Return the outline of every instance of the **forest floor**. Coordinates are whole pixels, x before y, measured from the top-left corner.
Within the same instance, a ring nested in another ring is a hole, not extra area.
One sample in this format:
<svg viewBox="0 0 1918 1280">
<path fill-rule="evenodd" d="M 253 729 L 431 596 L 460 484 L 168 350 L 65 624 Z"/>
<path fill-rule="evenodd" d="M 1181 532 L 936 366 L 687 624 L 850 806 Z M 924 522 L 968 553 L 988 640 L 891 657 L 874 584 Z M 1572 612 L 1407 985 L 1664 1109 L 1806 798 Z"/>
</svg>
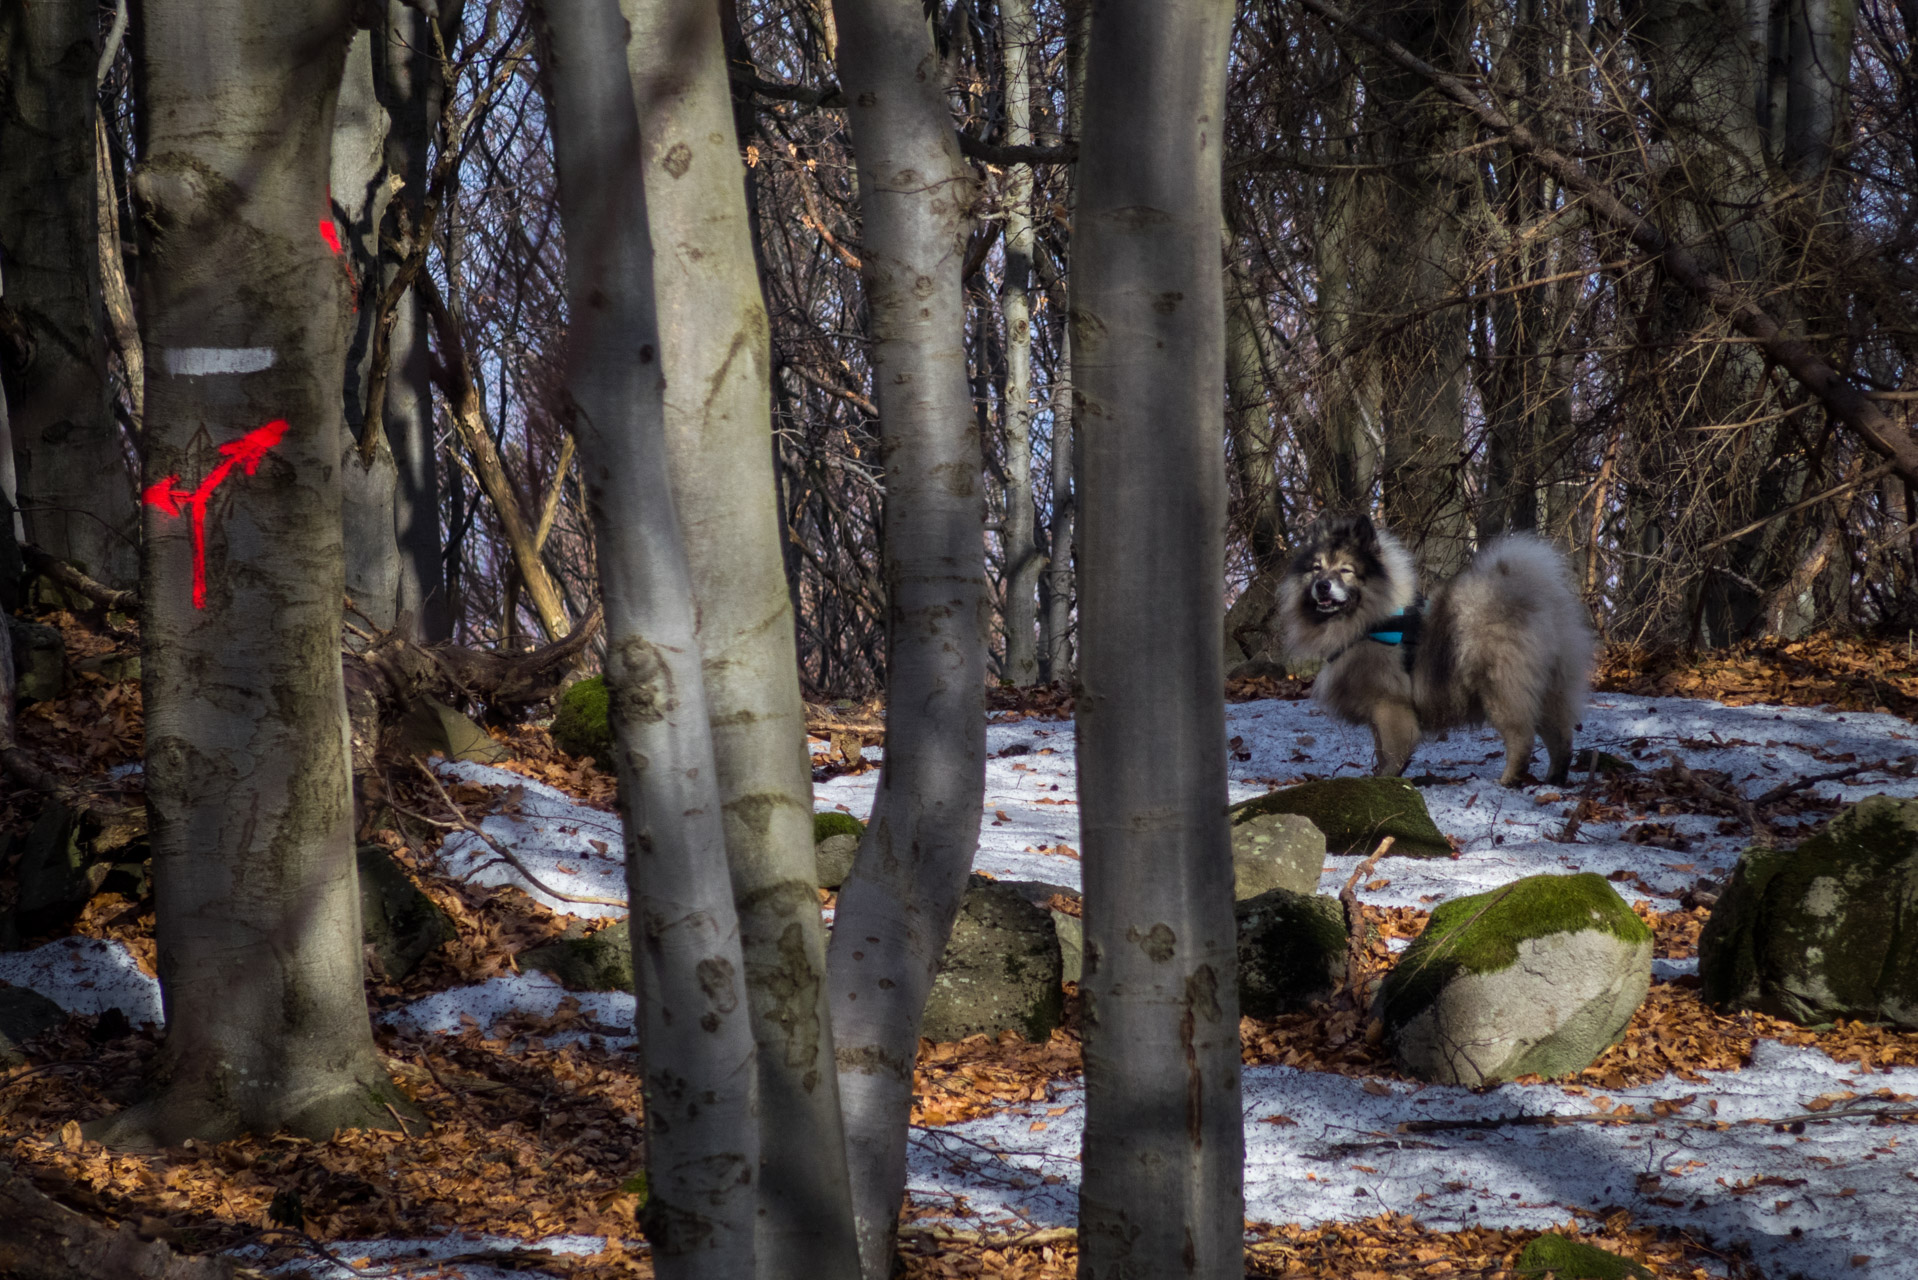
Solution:
<svg viewBox="0 0 1918 1280">
<path fill-rule="evenodd" d="M 1507 1276 L 1524 1243 L 1550 1227 L 1634 1259 L 1656 1276 L 1918 1276 L 1909 1214 L 1918 1036 L 1852 1023 L 1819 1030 L 1704 1007 L 1691 976 L 1705 908 L 1696 897 L 1755 838 L 1791 844 L 1846 802 L 1878 792 L 1918 796 L 1918 662 L 1907 643 L 1822 639 L 1746 647 L 1702 660 L 1610 652 L 1579 741 L 1633 759 L 1639 772 L 1557 788 L 1498 789 L 1496 740 L 1467 733 L 1422 749 L 1423 793 L 1459 856 L 1435 861 L 1387 858 L 1360 890 L 1377 935 L 1368 962 L 1381 974 L 1440 899 L 1545 869 L 1602 871 L 1656 929 L 1658 979 L 1622 1043 L 1577 1077 L 1479 1092 L 1415 1086 L 1394 1069 L 1349 1007 L 1244 1023 L 1249 1276 Z M 0 1080 L 0 1156 L 68 1206 L 191 1251 L 232 1250 L 282 1273 L 636 1276 L 652 1272 L 634 1220 L 640 1140 L 628 996 L 572 994 L 514 964 L 517 952 L 555 937 L 576 915 L 611 920 L 621 909 L 545 899 L 461 837 L 398 822 L 374 830 L 454 919 L 460 934 L 403 983 L 370 982 L 368 1000 L 389 1067 L 429 1117 L 425 1131 L 341 1134 L 328 1143 L 256 1138 L 133 1156 L 82 1139 L 79 1125 L 130 1101 L 159 1042 L 150 903 L 96 897 L 74 936 L 0 958 L 0 978 L 54 996 L 73 1015 Z M 1043 1045 L 1007 1037 L 922 1046 L 901 1265 L 909 1276 L 1071 1276 L 1081 1060 L 1072 1020 Z M 618 896 L 611 780 L 526 726 L 503 735 L 520 757 L 508 770 L 448 769 L 448 797 L 466 816 L 538 853 L 542 882 L 572 894 Z M 986 874 L 1078 885 L 1069 695 L 995 692 L 979 869 Z M 1230 690 L 1233 798 L 1314 776 L 1365 771 L 1370 744 L 1318 715 L 1296 681 L 1259 681 Z M 67 780 L 138 794 L 139 686 L 83 674 L 65 696 L 22 713 L 23 743 Z M 876 779 L 878 707 L 838 703 L 816 707 L 817 806 L 864 814 Z M 445 815 L 445 802 L 424 778 L 389 779 L 405 808 Z M 0 833 L 23 831 L 38 801 L 0 788 Z M 73 657 L 100 656 L 113 644 L 63 619 Z M 1359 859 L 1329 858 L 1322 889 L 1340 887 Z M 1551 1112 L 1556 1127 L 1500 1123 Z M 1745 815 L 1732 798 L 1773 796 Z"/>
</svg>

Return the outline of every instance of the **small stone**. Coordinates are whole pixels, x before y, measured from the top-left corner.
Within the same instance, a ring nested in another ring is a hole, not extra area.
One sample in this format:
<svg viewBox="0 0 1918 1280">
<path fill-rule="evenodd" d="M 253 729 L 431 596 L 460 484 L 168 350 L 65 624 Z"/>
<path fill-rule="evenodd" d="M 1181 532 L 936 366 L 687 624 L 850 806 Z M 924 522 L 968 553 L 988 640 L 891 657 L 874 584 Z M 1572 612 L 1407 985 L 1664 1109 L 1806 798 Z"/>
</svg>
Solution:
<svg viewBox="0 0 1918 1280">
<path fill-rule="evenodd" d="M 1312 895 L 1317 890 L 1327 851 L 1327 838 L 1311 819 L 1299 813 L 1260 811 L 1257 798 L 1228 809 L 1232 841 L 1235 901 L 1243 902 L 1276 887 L 1298 894 Z"/>
<path fill-rule="evenodd" d="M 445 756 L 449 760 L 496 764 L 513 758 L 510 749 L 489 735 L 472 719 L 430 695 L 422 695 L 406 713 L 396 730 L 401 752 L 407 756 L 429 757 L 436 754 Z"/>
<path fill-rule="evenodd" d="M 635 989 L 629 922 L 623 920 L 587 935 L 577 924 L 557 941 L 521 952 L 516 958 L 521 968 L 546 972 L 571 991 L 620 991 L 632 993 Z"/>
<path fill-rule="evenodd" d="M 826 837 L 815 845 L 816 883 L 821 889 L 839 890 L 850 874 L 860 842 L 860 836 L 852 834 L 839 834 Z"/>
<path fill-rule="evenodd" d="M 24 1065 L 26 1059 L 20 1048 L 23 1043 L 62 1024 L 66 1018 L 65 1012 L 57 1003 L 30 989 L 0 983 L 0 1070 Z"/>
</svg>

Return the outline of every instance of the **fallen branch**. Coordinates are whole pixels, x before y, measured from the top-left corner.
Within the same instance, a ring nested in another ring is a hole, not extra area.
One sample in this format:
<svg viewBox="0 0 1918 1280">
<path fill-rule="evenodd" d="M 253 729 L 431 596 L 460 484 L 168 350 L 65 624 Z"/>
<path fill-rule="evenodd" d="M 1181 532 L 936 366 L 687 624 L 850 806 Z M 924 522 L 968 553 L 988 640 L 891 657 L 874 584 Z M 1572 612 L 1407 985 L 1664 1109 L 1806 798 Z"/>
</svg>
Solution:
<svg viewBox="0 0 1918 1280">
<path fill-rule="evenodd" d="M 1063 1244 L 1076 1244 L 1078 1237 L 1077 1229 L 1070 1227 L 1036 1229 L 1022 1233 L 993 1233 L 979 1230 L 938 1226 L 901 1225 L 896 1232 L 901 1241 L 915 1240 L 935 1244 L 958 1244 L 979 1246 L 999 1250 L 1018 1247 L 1034 1247 Z"/>
<path fill-rule="evenodd" d="M 88 599 L 105 609 L 130 614 L 138 614 L 141 602 L 138 591 L 116 589 L 96 581 L 71 564 L 32 544 L 23 544 L 20 549 L 27 568 Z"/>
<path fill-rule="evenodd" d="M 1421 77 L 1570 192 L 1582 198 L 1593 217 L 1608 223 L 1661 263 L 1669 276 L 1728 320 L 1880 455 L 1908 482 L 1918 484 L 1918 441 L 1824 360 L 1803 339 L 1790 335 L 1772 316 L 1730 282 L 1708 270 L 1685 246 L 1623 201 L 1575 161 L 1547 145 L 1524 125 L 1514 122 L 1460 78 L 1439 70 L 1375 29 L 1358 22 L 1326 0 L 1300 0 L 1305 8 L 1330 24 L 1352 32 L 1402 68 Z"/>
<path fill-rule="evenodd" d="M 1781 1118 L 1757 1117 L 1734 1121 L 1629 1112 L 1625 1114 L 1597 1112 L 1568 1115 L 1527 1114 L 1447 1120 L 1411 1120 L 1396 1125 L 1397 1133 L 1415 1133 L 1531 1127 L 1558 1127 L 1585 1124 L 1634 1125 L 1660 1125 L 1721 1131 L 1737 1127 L 1786 1127 L 1851 1119 L 1918 1119 L 1918 1107 L 1855 1107 L 1805 1113 Z"/>
<path fill-rule="evenodd" d="M 1355 867 L 1339 895 L 1347 931 L 1345 989 L 1356 1007 L 1361 1001 L 1366 928 L 1361 905 L 1357 899 L 1356 886 L 1390 850 L 1395 842 L 1395 836 L 1385 836 L 1375 851 Z"/>
<path fill-rule="evenodd" d="M 509 847 L 474 823 L 451 797 L 431 768 L 416 758 L 415 763 L 431 784 L 442 802 L 454 816 L 455 820 L 448 822 L 407 810 L 388 800 L 396 812 L 445 830 L 463 830 L 484 842 L 498 857 L 497 861 L 504 861 L 517 871 L 537 890 L 561 901 L 592 905 L 626 907 L 628 899 L 569 894 L 552 888 L 541 881 Z M 496 863 L 488 861 L 473 869 L 472 875 Z"/>
<path fill-rule="evenodd" d="M 1751 802 L 1756 806 L 1771 805 L 1797 791 L 1805 789 L 1820 783 L 1845 779 L 1863 773 L 1884 769 L 1884 762 L 1880 761 L 1846 768 L 1804 778 L 1780 785 L 1764 793 Z"/>
<path fill-rule="evenodd" d="M 0 1232 L 0 1275 L 27 1280 L 96 1280 L 100 1277 L 141 1277 L 145 1280 L 232 1280 L 263 1275 L 220 1254 L 189 1256 L 176 1254 L 162 1240 L 142 1240 L 133 1223 L 123 1222 L 115 1229 L 60 1204 L 7 1165 L 0 1165 L 0 1220 L 7 1225 Z"/>
</svg>

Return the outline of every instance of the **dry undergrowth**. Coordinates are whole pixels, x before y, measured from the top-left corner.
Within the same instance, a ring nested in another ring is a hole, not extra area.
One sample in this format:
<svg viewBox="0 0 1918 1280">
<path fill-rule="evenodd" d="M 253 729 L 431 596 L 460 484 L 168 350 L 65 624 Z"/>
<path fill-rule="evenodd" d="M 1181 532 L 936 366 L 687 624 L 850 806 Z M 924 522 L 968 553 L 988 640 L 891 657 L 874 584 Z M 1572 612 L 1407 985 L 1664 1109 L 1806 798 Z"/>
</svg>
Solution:
<svg viewBox="0 0 1918 1280">
<path fill-rule="evenodd" d="M 0 1074 L 0 1155 L 72 1207 L 196 1252 L 260 1242 L 291 1258 L 351 1238 L 417 1236 L 456 1227 L 531 1240 L 565 1231 L 605 1235 L 615 1246 L 597 1259 L 494 1258 L 572 1277 L 650 1276 L 626 1183 L 642 1162 L 638 1084 L 632 1056 L 592 1044 L 546 1049 L 543 1038 L 583 1025 L 570 1002 L 554 1017 L 426 1040 L 381 1035 L 389 1066 L 431 1122 L 426 1132 L 343 1134 L 328 1143 L 252 1138 L 141 1155 L 113 1154 L 79 1138 L 78 1124 L 125 1105 L 139 1085 L 158 1043 L 114 1018 L 75 1018 L 34 1045 L 30 1065 Z M 1653 694 L 1810 703 L 1918 715 L 1918 664 L 1902 644 L 1822 640 L 1799 645 L 1753 645 L 1695 662 L 1612 653 L 1602 668 L 1602 687 Z M 1620 1044 L 1567 1084 L 1599 1091 L 1745 1064 L 1760 1037 L 1813 1047 L 1865 1068 L 1918 1064 L 1918 1036 L 1850 1022 L 1816 1032 L 1761 1015 L 1717 1013 L 1685 982 L 1657 983 Z M 1311 1228 L 1256 1223 L 1249 1232 L 1248 1275 L 1282 1277 L 1506 1276 L 1531 1231 L 1433 1231 L 1399 1215 Z M 403 984 L 374 984 L 368 998 L 376 1011 L 427 992 L 512 971 L 514 954 L 555 935 L 566 922 L 515 891 L 481 890 L 433 877 L 421 841 L 382 831 L 381 837 L 455 920 L 459 936 Z M 914 1121 L 940 1125 L 1044 1101 L 1081 1070 L 1072 1022 L 1041 1046 L 1010 1037 L 921 1046 Z M 141 724 L 137 685 L 81 676 L 64 698 L 25 709 L 20 738 L 43 764 L 78 780 L 138 757 Z M 1023 1239 L 935 1229 L 909 1212 L 900 1255 L 907 1277 L 1074 1275 L 1078 1256 L 1068 1232 Z M 1397 1078 L 1355 1007 L 1332 1007 L 1241 1025 L 1246 1061 L 1375 1078 Z M 1659 1276 L 1698 1277 L 1717 1255 L 1683 1234 L 1639 1228 L 1620 1213 L 1571 1221 L 1561 1229 L 1636 1260 Z M 541 729 L 499 732 L 520 757 L 511 769 L 602 806 L 612 802 L 611 778 L 556 751 Z M 151 968 L 151 905 L 105 894 L 89 907 L 80 931 L 123 941 Z M 1391 963 L 1386 939 L 1414 937 L 1425 925 L 1423 910 L 1368 908 L 1367 983 Z M 1594 805 L 1655 812 L 1686 779 L 1675 774 L 1621 782 L 1593 796 Z M 1693 955 L 1705 907 L 1660 913 L 1643 910 L 1662 957 Z M 998 715 L 1070 715 L 1070 690 L 992 694 Z M 1233 689 L 1236 697 L 1298 696 L 1299 682 L 1262 680 Z M 15 790 L 0 802 L 0 826 L 19 831 L 33 808 Z M 72 653 L 108 653 L 113 647 L 62 617 Z M 878 718 L 878 708 L 862 704 L 820 716 L 820 730 Z M 1816 822 L 1829 807 L 1794 799 L 1769 818 Z M 298 1233 L 268 1214 L 276 1196 L 304 1220 Z M 1711 811 L 1710 778 L 1684 799 Z M 1752 1274 L 1736 1259 L 1719 1259 L 1735 1275 Z"/>
</svg>

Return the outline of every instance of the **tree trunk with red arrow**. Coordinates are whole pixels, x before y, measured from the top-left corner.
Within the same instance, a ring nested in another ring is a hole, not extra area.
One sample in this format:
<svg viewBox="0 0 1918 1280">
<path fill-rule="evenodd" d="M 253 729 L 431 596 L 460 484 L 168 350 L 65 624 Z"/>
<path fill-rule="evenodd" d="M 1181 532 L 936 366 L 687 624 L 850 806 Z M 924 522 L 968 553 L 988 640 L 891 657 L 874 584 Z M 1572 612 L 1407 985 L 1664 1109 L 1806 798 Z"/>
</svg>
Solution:
<svg viewBox="0 0 1918 1280">
<path fill-rule="evenodd" d="M 154 1097 L 97 1125 L 97 1136 L 116 1145 L 167 1145 L 285 1129 L 319 1139 L 341 1127 L 390 1126 L 406 1103 L 379 1067 L 364 1001 L 339 641 L 343 577 L 340 521 L 341 384 L 350 298 L 327 235 L 334 230 L 326 190 L 334 103 L 351 28 L 345 0 L 308 5 L 148 4 L 139 25 L 144 162 L 133 183 L 143 208 L 148 421 L 143 488 L 146 548 L 142 580 L 148 800 L 151 822 L 159 967 L 168 1028 Z"/>
</svg>

